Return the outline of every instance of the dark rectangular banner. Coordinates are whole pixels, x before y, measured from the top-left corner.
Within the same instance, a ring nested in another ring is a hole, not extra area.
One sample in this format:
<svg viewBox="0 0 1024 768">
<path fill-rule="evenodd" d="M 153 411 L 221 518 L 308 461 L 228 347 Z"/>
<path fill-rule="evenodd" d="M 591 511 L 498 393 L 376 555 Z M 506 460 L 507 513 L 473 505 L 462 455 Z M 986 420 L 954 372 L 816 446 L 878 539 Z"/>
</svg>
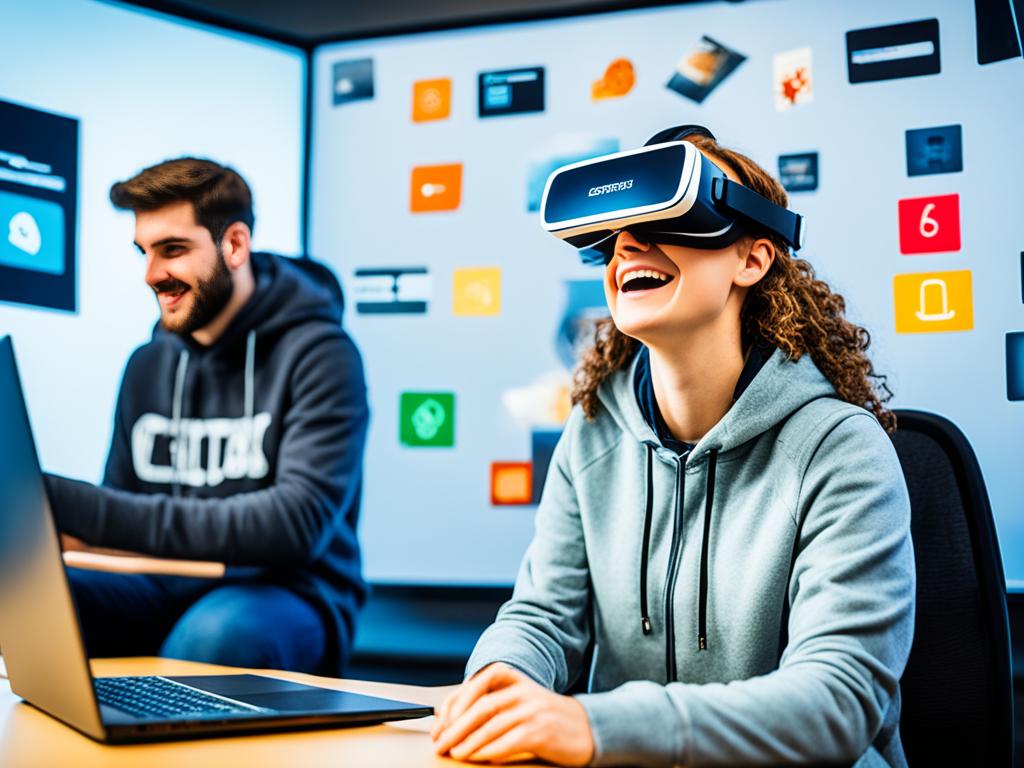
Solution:
<svg viewBox="0 0 1024 768">
<path fill-rule="evenodd" d="M 357 314 L 426 314 L 431 290 L 430 278 L 426 267 L 396 267 L 394 268 L 363 268 L 355 270 L 353 287 Z"/>
<path fill-rule="evenodd" d="M 939 24 L 937 19 L 927 19 L 908 23 L 855 30 L 846 32 L 849 83 L 853 84 L 935 74 L 941 71 L 939 37 Z"/>
</svg>

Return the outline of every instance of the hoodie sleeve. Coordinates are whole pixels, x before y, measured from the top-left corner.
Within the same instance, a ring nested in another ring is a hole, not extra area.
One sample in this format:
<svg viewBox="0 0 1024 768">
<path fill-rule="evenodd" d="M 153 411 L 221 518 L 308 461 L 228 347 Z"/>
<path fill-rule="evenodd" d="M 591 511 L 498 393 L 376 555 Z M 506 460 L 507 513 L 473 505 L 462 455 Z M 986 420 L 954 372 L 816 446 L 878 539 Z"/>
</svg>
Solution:
<svg viewBox="0 0 1024 768">
<path fill-rule="evenodd" d="M 571 433 L 582 412 L 576 409 L 554 451 L 535 521 L 535 534 L 519 570 L 512 599 L 500 608 L 494 623 L 481 635 L 467 664 L 466 677 L 471 676 L 490 663 L 501 661 L 519 669 L 543 685 L 556 690 L 566 690 L 579 675 L 590 636 L 588 617 L 590 594 L 588 564 L 576 495 L 570 477 L 568 457 Z"/>
<path fill-rule="evenodd" d="M 362 365 L 357 348 L 341 329 L 319 342 L 300 358 L 292 374 L 293 405 L 286 411 L 275 482 L 268 488 L 221 498 L 176 497 L 165 494 L 137 494 L 47 475 L 47 487 L 60 529 L 94 545 L 139 551 L 157 556 L 220 561 L 229 565 L 288 566 L 303 565 L 316 560 L 341 521 L 337 518 L 352 507 L 360 482 L 368 413 Z"/>
<path fill-rule="evenodd" d="M 648 766 L 760 765 L 787 762 L 853 762 L 868 750 L 892 706 L 912 642 L 915 575 L 909 528 L 910 506 L 902 472 L 890 440 L 868 414 L 849 416 L 830 431 L 815 451 L 804 474 L 797 513 L 805 516 L 790 588 L 789 640 L 778 669 L 760 677 L 720 684 L 630 682 L 614 690 L 578 697 L 588 714 L 596 743 L 595 765 L 634 764 Z"/>
</svg>

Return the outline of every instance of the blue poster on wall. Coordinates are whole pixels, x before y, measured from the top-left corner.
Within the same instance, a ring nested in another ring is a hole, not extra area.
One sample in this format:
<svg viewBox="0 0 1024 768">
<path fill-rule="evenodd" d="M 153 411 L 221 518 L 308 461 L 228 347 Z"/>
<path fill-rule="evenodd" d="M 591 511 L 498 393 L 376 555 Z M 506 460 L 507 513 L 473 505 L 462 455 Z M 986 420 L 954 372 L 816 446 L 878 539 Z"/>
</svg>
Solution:
<svg viewBox="0 0 1024 768">
<path fill-rule="evenodd" d="M 75 260 L 78 151 L 78 120 L 0 100 L 0 300 L 76 312 L 76 264 Z"/>
</svg>

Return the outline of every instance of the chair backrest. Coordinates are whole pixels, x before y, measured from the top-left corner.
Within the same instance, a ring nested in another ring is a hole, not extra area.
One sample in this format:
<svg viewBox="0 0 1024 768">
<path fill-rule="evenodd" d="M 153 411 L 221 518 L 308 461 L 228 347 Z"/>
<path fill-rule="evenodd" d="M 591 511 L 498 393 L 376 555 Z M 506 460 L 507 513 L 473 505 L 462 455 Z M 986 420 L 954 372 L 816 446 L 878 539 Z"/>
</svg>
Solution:
<svg viewBox="0 0 1024 768">
<path fill-rule="evenodd" d="M 1013 757 L 1013 707 L 1010 647 L 1004 573 L 987 493 L 975 454 L 962 432 L 951 421 L 931 413 L 897 409 L 898 426 L 893 441 L 906 478 L 911 504 L 911 525 L 917 572 L 916 626 L 910 658 L 901 682 L 901 737 L 909 766 L 958 765 L 1011 766 Z"/>
</svg>

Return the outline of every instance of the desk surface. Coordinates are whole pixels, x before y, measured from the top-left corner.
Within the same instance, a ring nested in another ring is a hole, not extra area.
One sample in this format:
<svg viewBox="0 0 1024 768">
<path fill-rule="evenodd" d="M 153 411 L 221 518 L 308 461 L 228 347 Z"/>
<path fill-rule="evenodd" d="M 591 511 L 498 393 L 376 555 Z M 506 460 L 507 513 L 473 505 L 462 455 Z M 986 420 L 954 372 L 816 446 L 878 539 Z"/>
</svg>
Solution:
<svg viewBox="0 0 1024 768">
<path fill-rule="evenodd" d="M 72 765 L 81 768 L 125 766 L 155 768 L 188 766 L 192 768 L 243 766 L 254 768 L 266 766 L 328 766 L 332 768 L 454 766 L 461 763 L 434 755 L 429 735 L 433 717 L 376 726 L 120 746 L 103 746 L 21 701 L 11 692 L 7 680 L 0 678 L 0 766 L 7 768 L 31 768 Z M 438 707 L 451 687 L 423 687 L 318 677 L 299 673 L 262 671 L 268 675 L 331 688 L 408 701 Z M 96 676 L 161 674 L 166 675 L 210 674 L 252 671 L 158 658 L 136 658 L 128 659 L 99 659 L 91 662 Z"/>
</svg>

